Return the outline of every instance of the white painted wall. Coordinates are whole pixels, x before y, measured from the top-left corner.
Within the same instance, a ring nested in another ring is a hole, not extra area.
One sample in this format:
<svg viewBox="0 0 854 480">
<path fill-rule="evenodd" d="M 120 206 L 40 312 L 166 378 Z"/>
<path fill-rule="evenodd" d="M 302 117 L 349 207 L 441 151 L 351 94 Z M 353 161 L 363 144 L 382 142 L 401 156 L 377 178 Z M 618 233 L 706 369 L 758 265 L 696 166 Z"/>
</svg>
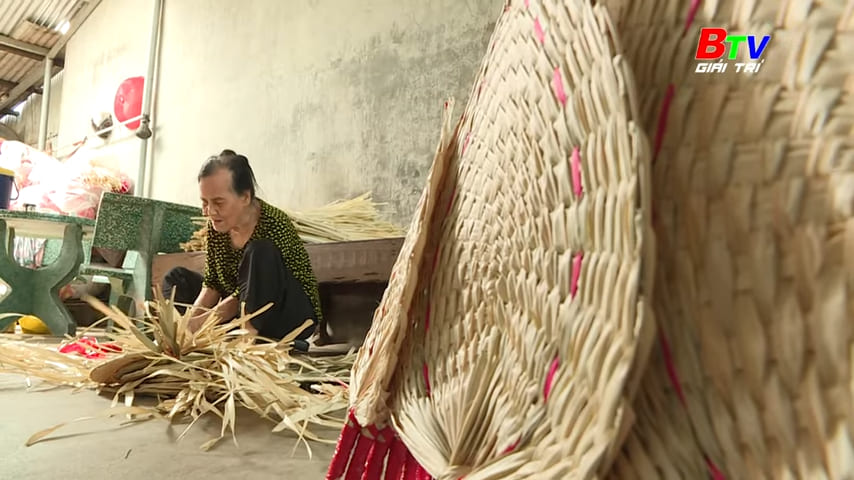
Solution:
<svg viewBox="0 0 854 480">
<path fill-rule="evenodd" d="M 132 177 L 136 175 L 141 141 L 125 126 L 114 130 L 110 138 L 105 141 L 92 135 L 91 116 L 98 111 L 112 112 L 116 91 L 121 82 L 128 77 L 145 75 L 148 55 L 149 37 L 153 0 L 104 0 L 100 4 L 66 45 L 63 93 L 60 110 L 52 113 L 60 116 L 59 139 L 60 146 L 68 146 L 88 136 L 87 147 L 98 147 L 94 154 L 102 163 L 119 168 Z"/>
<path fill-rule="evenodd" d="M 304 0 L 296 3 L 277 0 L 165 0 L 157 89 L 151 192 L 154 198 L 192 204 L 197 203 L 196 174 L 205 157 L 228 147 L 245 154 L 255 169 L 264 199 L 294 209 L 316 206 L 372 190 L 376 201 L 389 202 L 389 216 L 401 223 L 407 223 L 423 186 L 438 136 L 443 101 L 449 96 L 456 96 L 461 112 L 503 0 Z M 91 108 L 109 104 L 121 79 L 144 73 L 153 0 L 104 0 L 68 45 L 60 130 L 60 141 L 73 141 L 85 133 Z M 120 166 L 135 176 L 140 141 L 131 137 L 112 149 Z"/>
</svg>

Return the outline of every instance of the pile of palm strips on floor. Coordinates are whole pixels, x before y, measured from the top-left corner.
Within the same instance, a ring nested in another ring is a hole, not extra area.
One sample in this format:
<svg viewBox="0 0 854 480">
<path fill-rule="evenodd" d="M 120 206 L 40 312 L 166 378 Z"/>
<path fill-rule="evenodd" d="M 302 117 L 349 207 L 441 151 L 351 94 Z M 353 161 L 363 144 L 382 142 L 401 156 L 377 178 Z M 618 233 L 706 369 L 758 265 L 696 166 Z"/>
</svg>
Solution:
<svg viewBox="0 0 854 480">
<path fill-rule="evenodd" d="M 222 433 L 201 446 L 204 451 L 210 449 L 230 431 L 234 438 L 237 407 L 244 407 L 275 423 L 274 432 L 291 429 L 312 453 L 308 440 L 334 444 L 334 438 L 323 438 L 311 433 L 310 425 L 339 428 L 343 423 L 343 413 L 348 401 L 348 382 L 354 355 L 319 357 L 292 356 L 290 344 L 309 323 L 278 342 L 257 342 L 241 327 L 264 309 L 222 324 L 214 314 L 194 335 L 187 328 L 189 315 L 178 315 L 171 301 L 160 297 L 155 304 L 159 315 L 149 315 L 145 321 L 129 318 L 115 308 L 111 309 L 94 299 L 87 300 L 116 323 L 115 333 L 108 334 L 113 344 L 122 348 L 120 353 L 108 353 L 103 359 L 97 360 L 62 354 L 43 345 L 34 345 L 19 341 L 0 341 L 0 372 L 16 373 L 40 379 L 50 384 L 94 388 L 114 395 L 113 407 L 123 400 L 125 407 L 107 409 L 103 416 L 134 415 L 137 421 L 155 418 L 191 420 L 181 437 L 201 418 L 209 413 L 222 418 Z M 153 408 L 134 406 L 134 398 L 154 395 L 158 403 Z M 28 441 L 28 445 L 38 442 L 65 424 L 61 424 L 37 433 Z"/>
<path fill-rule="evenodd" d="M 404 232 L 401 228 L 381 218 L 378 208 L 383 205 L 372 201 L 370 191 L 352 199 L 337 201 L 315 209 L 300 211 L 282 209 L 291 219 L 301 239 L 308 243 L 321 243 L 364 240 L 402 236 Z M 180 245 L 185 252 L 205 251 L 204 242 L 207 230 L 207 218 L 193 219 L 200 228 L 193 235 L 191 240 Z"/>
<path fill-rule="evenodd" d="M 30 378 L 35 378 L 51 386 L 64 386 L 78 388 L 94 387 L 89 378 L 89 374 L 92 368 L 100 362 L 86 357 L 60 353 L 54 344 L 34 343 L 26 340 L 24 336 L 10 335 L 0 336 L 0 373 L 22 374 L 26 376 L 28 386 L 34 386 Z"/>
</svg>

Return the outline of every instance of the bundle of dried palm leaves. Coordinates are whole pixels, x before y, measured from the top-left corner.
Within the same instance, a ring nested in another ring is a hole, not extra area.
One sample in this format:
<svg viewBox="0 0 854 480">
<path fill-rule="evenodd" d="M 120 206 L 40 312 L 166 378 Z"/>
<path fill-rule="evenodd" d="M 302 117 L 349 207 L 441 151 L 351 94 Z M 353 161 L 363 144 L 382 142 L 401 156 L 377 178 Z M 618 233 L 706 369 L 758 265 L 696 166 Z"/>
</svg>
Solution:
<svg viewBox="0 0 854 480">
<path fill-rule="evenodd" d="M 189 241 L 180 244 L 181 248 L 186 252 L 202 252 L 206 250 L 207 219 L 204 217 L 193 218 L 193 223 L 199 227 L 193 234 Z"/>
<path fill-rule="evenodd" d="M 378 208 L 383 205 L 372 201 L 370 191 L 352 199 L 337 201 L 315 209 L 300 211 L 284 209 L 293 222 L 302 240 L 309 243 L 319 243 L 362 240 L 402 236 L 404 232 L 401 228 L 381 218 Z M 189 241 L 181 245 L 182 249 L 188 252 L 205 250 L 205 242 L 207 219 L 198 217 L 194 222 L 200 227 Z"/>
<path fill-rule="evenodd" d="M 22 374 L 28 377 L 35 377 L 52 385 L 76 387 L 95 387 L 89 378 L 89 371 L 102 360 L 94 360 L 79 356 L 73 356 L 59 353 L 54 345 L 35 344 L 22 339 L 11 338 L 0 338 L 0 373 Z"/>
<path fill-rule="evenodd" d="M 309 323 L 278 342 L 257 341 L 242 326 L 262 310 L 222 324 L 214 311 L 198 332 L 193 333 L 188 329 L 189 315 L 179 315 L 172 301 L 158 296 L 154 304 L 157 315 L 149 314 L 146 320 L 131 319 L 114 307 L 110 308 L 92 298 L 88 301 L 116 323 L 116 332 L 108 335 L 121 349 L 121 353 L 110 353 L 100 360 L 89 360 L 61 354 L 47 347 L 19 342 L 4 342 L 0 351 L 0 371 L 19 373 L 39 378 L 50 383 L 94 388 L 114 394 L 113 407 L 122 400 L 126 408 L 115 411 L 120 415 L 129 413 L 146 418 L 191 419 L 182 436 L 204 415 L 211 413 L 223 419 L 221 435 L 201 445 L 204 450 L 211 448 L 229 432 L 234 436 L 237 407 L 244 407 L 275 423 L 274 432 L 290 428 L 311 452 L 308 440 L 334 444 L 334 438 L 325 439 L 311 433 L 310 425 L 340 427 L 343 423 L 343 409 L 348 405 L 348 379 L 355 354 L 318 359 L 291 355 L 291 343 Z M 152 408 L 133 406 L 134 398 L 142 395 L 155 396 L 159 402 Z M 35 434 L 27 444 L 36 443 L 61 425 Z"/>
<path fill-rule="evenodd" d="M 303 240 L 313 243 L 362 240 L 400 236 L 404 233 L 401 228 L 380 218 L 378 207 L 384 205 L 373 202 L 371 198 L 371 191 L 352 199 L 333 202 L 317 209 L 303 211 L 283 210 L 290 216 Z"/>
</svg>

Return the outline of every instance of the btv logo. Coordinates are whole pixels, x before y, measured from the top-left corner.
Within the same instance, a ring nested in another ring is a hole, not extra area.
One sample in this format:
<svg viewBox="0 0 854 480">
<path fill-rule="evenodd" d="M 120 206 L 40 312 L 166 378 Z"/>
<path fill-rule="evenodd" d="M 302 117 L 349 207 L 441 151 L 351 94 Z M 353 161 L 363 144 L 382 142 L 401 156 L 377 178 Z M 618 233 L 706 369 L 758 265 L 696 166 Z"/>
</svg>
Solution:
<svg viewBox="0 0 854 480">
<path fill-rule="evenodd" d="M 725 73 L 730 62 L 726 62 L 722 59 L 727 52 L 727 43 L 729 46 L 727 60 L 736 60 L 740 49 L 747 52 L 747 56 L 751 61 L 743 63 L 734 63 L 736 71 L 753 74 L 758 72 L 764 60 L 760 60 L 771 38 L 768 34 L 760 39 L 754 35 L 728 35 L 726 30 L 722 28 L 701 28 L 695 59 L 700 60 L 718 60 L 714 62 L 698 62 L 695 73 Z"/>
</svg>

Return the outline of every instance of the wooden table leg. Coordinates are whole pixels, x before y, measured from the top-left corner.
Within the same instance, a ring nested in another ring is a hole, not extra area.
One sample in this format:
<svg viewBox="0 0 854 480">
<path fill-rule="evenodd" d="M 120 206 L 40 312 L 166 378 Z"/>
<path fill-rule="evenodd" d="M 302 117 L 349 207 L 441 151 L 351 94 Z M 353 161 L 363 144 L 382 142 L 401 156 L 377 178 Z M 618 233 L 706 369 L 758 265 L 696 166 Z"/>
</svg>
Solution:
<svg viewBox="0 0 854 480">
<path fill-rule="evenodd" d="M 0 303 L 0 313 L 32 314 L 41 319 L 49 328 L 54 335 L 74 335 L 76 331 L 76 323 L 59 296 L 60 289 L 75 277 L 83 260 L 82 243 L 82 229 L 78 224 L 68 224 L 65 228 L 63 241 L 59 257 L 49 265 L 35 270 L 21 267 L 14 261 L 13 254 L 7 250 L 0 253 L 0 272 L 12 291 Z M 5 244 L 7 239 L 6 221 L 0 220 L 0 245 Z M 1 328 L 15 319 L 0 320 Z"/>
</svg>

